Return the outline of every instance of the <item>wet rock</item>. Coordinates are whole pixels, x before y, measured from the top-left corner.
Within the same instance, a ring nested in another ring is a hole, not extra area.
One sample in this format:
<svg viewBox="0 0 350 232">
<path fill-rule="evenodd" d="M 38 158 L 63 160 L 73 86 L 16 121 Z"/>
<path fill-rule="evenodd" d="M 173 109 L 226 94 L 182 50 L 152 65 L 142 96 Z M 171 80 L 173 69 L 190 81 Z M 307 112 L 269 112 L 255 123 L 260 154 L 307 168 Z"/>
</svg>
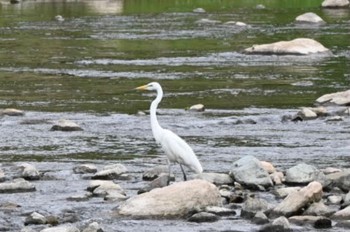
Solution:
<svg viewBox="0 0 350 232">
<path fill-rule="evenodd" d="M 349 7 L 350 2 L 348 1 L 350 0 L 324 0 L 321 5 L 322 7 L 327 8 L 344 8 Z"/>
<path fill-rule="evenodd" d="M 117 202 L 124 201 L 129 198 L 124 194 L 126 193 L 121 192 L 118 190 L 109 190 L 108 192 L 107 190 L 107 194 L 104 198 L 104 200 L 109 201 Z"/>
<path fill-rule="evenodd" d="M 248 218 L 253 218 L 257 212 L 265 212 L 269 210 L 270 208 L 270 207 L 267 201 L 264 200 L 259 198 L 252 198 L 250 197 L 243 203 L 241 213 L 241 217 Z"/>
<path fill-rule="evenodd" d="M 87 228 L 86 228 L 81 232 L 104 232 L 104 231 L 101 227 L 97 222 L 92 222 L 94 223 L 89 224 Z"/>
<path fill-rule="evenodd" d="M 219 217 L 216 215 L 212 213 L 204 212 L 200 212 L 191 216 L 188 220 L 188 221 L 193 222 L 201 223 L 206 222 L 214 222 L 219 220 Z"/>
<path fill-rule="evenodd" d="M 25 223 L 23 224 L 27 225 L 36 224 L 46 224 L 47 222 L 46 217 L 36 212 L 34 212 L 31 214 L 27 217 L 26 216 Z"/>
<path fill-rule="evenodd" d="M 330 204 L 340 204 L 340 203 L 342 200 L 342 196 L 330 195 L 332 196 L 328 196 L 327 199 Z"/>
<path fill-rule="evenodd" d="M 9 116 L 22 116 L 24 115 L 24 111 L 12 108 L 7 108 L 5 109 L 0 109 L 0 116 L 4 115 Z"/>
<path fill-rule="evenodd" d="M 59 15 L 56 15 L 55 18 L 55 20 L 59 22 L 63 22 L 65 20 L 63 16 Z"/>
<path fill-rule="evenodd" d="M 50 130 L 53 131 L 82 131 L 83 129 L 77 124 L 76 123 L 69 120 L 64 119 L 60 119 L 57 124 L 53 125 Z"/>
<path fill-rule="evenodd" d="M 303 108 L 298 112 L 296 117 L 300 117 L 303 120 L 308 120 L 317 118 L 317 114 L 315 112 L 308 108 Z"/>
<path fill-rule="evenodd" d="M 310 205 L 304 213 L 304 215 L 322 216 L 329 216 L 336 212 L 336 210 L 329 207 L 324 204 L 323 201 L 318 201 L 320 202 L 315 202 Z"/>
<path fill-rule="evenodd" d="M 314 216 L 305 215 L 301 216 L 295 216 L 289 217 L 289 221 L 298 225 L 305 225 L 309 224 L 313 225 L 316 221 L 322 219 L 326 219 L 325 217 L 321 216 Z"/>
<path fill-rule="evenodd" d="M 265 161 L 260 161 L 260 163 L 263 169 L 264 169 L 270 174 L 274 173 L 275 171 L 276 173 L 276 170 L 272 163 Z"/>
<path fill-rule="evenodd" d="M 80 232 L 80 230 L 76 227 L 72 225 L 62 225 L 60 226 L 47 228 L 40 231 L 41 232 Z"/>
<path fill-rule="evenodd" d="M 151 191 L 153 189 L 157 188 L 161 188 L 169 185 L 170 181 L 170 178 L 168 174 L 166 173 L 161 173 L 159 177 L 154 180 L 149 184 L 143 188 L 138 191 L 138 195 L 139 194 Z"/>
<path fill-rule="evenodd" d="M 211 213 L 219 216 L 231 216 L 236 214 L 235 210 L 223 207 L 213 206 L 209 206 L 205 208 L 205 212 Z"/>
<path fill-rule="evenodd" d="M 304 187 L 297 192 L 291 193 L 280 203 L 273 209 L 273 214 L 277 215 L 290 216 L 298 213 L 302 208 L 311 203 L 317 201 L 321 200 L 323 192 L 322 191 L 322 185 L 318 182 L 314 181 L 309 184 L 305 187 Z"/>
<path fill-rule="evenodd" d="M 198 20 L 194 23 L 201 25 L 209 25 L 218 24 L 222 22 L 218 20 L 213 20 L 204 18 L 199 20 Z"/>
<path fill-rule="evenodd" d="M 278 225 L 283 227 L 283 229 L 290 229 L 290 225 L 289 221 L 286 217 L 282 216 L 277 218 L 270 224 L 277 226 Z"/>
<path fill-rule="evenodd" d="M 159 177 L 161 173 L 169 173 L 169 167 L 165 165 L 159 165 L 154 167 L 149 170 L 148 170 L 143 173 L 142 179 L 148 181 L 153 180 Z"/>
<path fill-rule="evenodd" d="M 124 204 L 119 207 L 119 215 L 142 217 L 172 217 L 185 216 L 190 212 L 195 210 L 200 211 L 208 206 L 221 206 L 221 197 L 218 190 L 215 185 L 203 180 L 189 180 L 191 181 L 178 182 L 163 188 L 158 188 L 143 194 L 135 196 L 127 200 Z"/>
<path fill-rule="evenodd" d="M 189 108 L 190 111 L 201 112 L 205 111 L 205 108 L 203 104 L 195 104 L 197 105 L 193 105 L 190 107 Z"/>
<path fill-rule="evenodd" d="M 0 193 L 13 193 L 24 192 L 28 192 L 35 191 L 36 190 L 34 185 L 31 183 L 27 181 L 22 178 L 14 179 L 15 180 L 8 182 L 0 183 Z"/>
<path fill-rule="evenodd" d="M 350 90 L 346 90 L 348 91 L 344 91 L 333 93 L 323 95 L 317 99 L 316 98 L 316 103 L 319 104 L 327 104 L 340 105 L 338 106 L 345 105 L 349 105 L 350 101 Z"/>
<path fill-rule="evenodd" d="M 234 162 L 229 173 L 229 174 L 233 179 L 241 184 L 246 186 L 249 188 L 257 189 L 261 189 L 260 186 L 267 187 L 269 187 L 273 185 L 272 181 L 267 171 L 263 169 L 259 160 L 252 156 L 246 156 Z"/>
<path fill-rule="evenodd" d="M 285 198 L 287 196 L 292 193 L 298 192 L 301 188 L 302 187 L 283 187 L 285 188 L 280 188 L 275 190 L 276 195 L 281 198 Z"/>
<path fill-rule="evenodd" d="M 225 25 L 231 25 L 229 26 L 233 25 L 231 26 L 247 27 L 248 25 L 246 23 L 238 21 L 228 21 L 223 24 Z"/>
<path fill-rule="evenodd" d="M 314 166 L 303 163 L 294 166 L 286 171 L 286 176 L 285 181 L 286 183 L 295 184 L 305 184 L 309 183 L 313 181 L 318 181 L 322 183 L 326 183 L 326 176 L 319 170 L 315 167 Z"/>
<path fill-rule="evenodd" d="M 202 179 L 217 185 L 232 185 L 234 182 L 230 175 L 222 173 L 200 173 L 202 174 L 197 174 L 192 177 L 195 179 Z"/>
<path fill-rule="evenodd" d="M 256 224 L 261 225 L 269 223 L 269 220 L 267 216 L 262 212 L 260 211 L 256 213 L 252 219 L 252 222 Z"/>
<path fill-rule="evenodd" d="M 202 8 L 195 8 L 194 10 L 193 8 L 193 13 L 206 13 L 206 11 Z"/>
<path fill-rule="evenodd" d="M 98 180 L 95 180 L 91 181 L 89 186 L 87 190 L 93 193 L 94 196 L 100 196 L 105 197 L 111 191 L 117 191 L 124 195 L 125 195 L 124 190 L 117 184 L 112 181 Z"/>
<path fill-rule="evenodd" d="M 90 193 L 87 193 L 79 195 L 75 195 L 67 198 L 68 201 L 74 201 L 78 202 L 87 201 L 93 196 L 93 194 L 89 192 Z"/>
<path fill-rule="evenodd" d="M 20 166 L 20 167 L 22 170 L 21 177 L 27 180 L 39 180 L 40 178 L 40 174 L 38 170 L 32 165 L 27 163 L 22 163 Z"/>
<path fill-rule="evenodd" d="M 122 175 L 125 174 L 127 172 L 127 168 L 124 165 L 120 164 L 114 164 L 112 165 L 108 165 L 104 167 L 104 169 L 96 173 L 92 178 L 93 179 L 111 180 L 114 179 L 121 179 L 126 178 Z"/>
<path fill-rule="evenodd" d="M 269 44 L 255 45 L 251 47 L 244 50 L 247 54 L 265 54 L 288 55 L 302 55 L 319 54 L 317 53 L 329 55 L 331 54 L 330 50 L 326 48 L 318 42 L 314 40 L 306 38 L 300 38 L 289 41 L 282 41 Z"/>
<path fill-rule="evenodd" d="M 307 12 L 309 13 L 305 13 L 296 17 L 296 20 L 295 18 L 296 23 L 304 23 L 321 24 L 325 24 L 326 22 L 320 17 L 316 14 L 312 12 Z"/>
<path fill-rule="evenodd" d="M 327 175 L 326 177 L 328 181 L 330 181 L 332 186 L 334 187 L 338 187 L 344 191 L 349 191 L 350 189 L 350 169 L 346 169 L 346 170 Z"/>
<path fill-rule="evenodd" d="M 253 125 L 258 123 L 254 120 L 249 118 L 247 119 L 239 119 L 232 124 L 236 125 L 245 124 L 249 124 Z"/>
<path fill-rule="evenodd" d="M 73 168 L 73 172 L 77 174 L 83 174 L 96 173 L 97 171 L 97 167 L 93 164 L 83 164 L 79 165 Z"/>
<path fill-rule="evenodd" d="M 328 218 L 321 218 L 319 219 L 318 219 L 314 222 L 313 227 L 317 229 L 323 229 L 332 228 L 332 221 Z"/>
<path fill-rule="evenodd" d="M 326 175 L 334 173 L 341 172 L 342 170 L 337 168 L 329 167 L 326 168 L 321 171 Z"/>
<path fill-rule="evenodd" d="M 347 206 L 347 207 L 334 213 L 332 217 L 332 219 L 343 220 L 348 220 L 350 217 L 350 206 Z"/>
<path fill-rule="evenodd" d="M 350 205 L 350 191 L 344 196 L 342 206 L 344 209 L 345 207 Z"/>
<path fill-rule="evenodd" d="M 258 4 L 258 6 L 257 4 L 255 8 L 258 9 L 263 10 L 261 9 L 266 9 L 266 6 L 262 4 Z"/>
<path fill-rule="evenodd" d="M 334 117 L 330 117 L 325 120 L 327 122 L 337 122 L 345 120 L 344 119 L 344 117 L 338 116 L 332 116 Z"/>
</svg>

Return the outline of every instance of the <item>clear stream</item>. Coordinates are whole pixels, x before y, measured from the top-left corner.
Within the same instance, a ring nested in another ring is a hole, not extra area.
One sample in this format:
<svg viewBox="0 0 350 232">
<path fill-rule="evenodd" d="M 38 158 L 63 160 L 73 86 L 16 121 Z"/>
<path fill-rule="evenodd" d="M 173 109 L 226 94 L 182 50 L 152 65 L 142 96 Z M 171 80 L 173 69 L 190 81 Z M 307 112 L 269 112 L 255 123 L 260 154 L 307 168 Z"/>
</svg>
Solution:
<svg viewBox="0 0 350 232">
<path fill-rule="evenodd" d="M 350 117 L 338 122 L 327 122 L 323 118 L 296 123 L 282 120 L 283 116 L 294 115 L 302 106 L 313 106 L 315 99 L 324 94 L 348 89 L 350 78 L 350 9 L 327 10 L 320 7 L 321 1 L 281 1 L 232 1 L 228 0 L 216 1 L 207 0 L 195 1 L 170 0 L 166 1 L 145 0 L 35 1 L 28 0 L 15 4 L 0 0 L 0 108 L 17 108 L 26 111 L 25 117 L 0 117 L 0 159 L 4 170 L 10 172 L 18 162 L 31 162 L 42 170 L 56 170 L 65 181 L 59 183 L 39 182 L 37 188 L 44 189 L 27 195 L 34 200 L 30 203 L 19 196 L 1 194 L 0 202 L 11 201 L 18 202 L 26 212 L 37 209 L 54 214 L 66 208 L 81 207 L 82 219 L 100 218 L 101 225 L 109 231 L 133 231 L 137 228 L 163 231 L 198 231 L 251 230 L 251 225 L 244 221 L 235 219 L 222 220 L 216 223 L 198 225 L 179 220 L 171 221 L 115 221 L 112 216 L 105 217 L 115 205 L 107 205 L 96 199 L 87 203 L 68 203 L 64 199 L 68 195 L 85 190 L 87 183 L 72 174 L 72 167 L 78 163 L 87 162 L 102 166 L 110 163 L 123 162 L 135 179 L 133 183 L 121 183 L 132 195 L 139 184 L 141 173 L 148 168 L 165 161 L 164 156 L 153 140 L 147 115 L 138 114 L 138 111 L 147 111 L 154 94 L 137 92 L 133 88 L 155 80 L 162 84 L 165 94 L 159 110 L 159 120 L 163 127 L 171 129 L 192 145 L 206 172 L 228 172 L 232 162 L 245 155 L 253 155 L 262 160 L 271 161 L 281 171 L 303 161 L 321 168 L 331 166 L 340 168 L 349 167 Z M 298 37 L 314 38 L 334 53 L 333 57 L 274 56 L 246 55 L 241 51 L 253 45 L 293 39 Z M 293 23 L 297 15 L 313 11 L 328 23 L 322 26 L 297 25 Z M 85 130 L 71 133 L 49 131 L 53 124 L 61 118 L 71 119 Z M 205 104 L 206 112 L 188 112 L 185 108 L 198 103 Z M 247 27 L 228 25 L 227 21 L 240 21 L 246 23 Z M 193 8 L 203 7 L 207 13 L 194 13 Z M 86 210 L 91 208 L 103 212 L 103 217 Z M 201 19 L 217 20 L 216 23 L 199 23 Z M 55 20 L 56 14 L 65 17 L 63 23 Z M 51 191 L 57 195 L 57 201 L 52 201 L 52 195 L 44 191 Z M 267 9 L 257 9 L 258 4 L 264 4 Z M 174 171 L 180 175 L 178 167 L 173 167 Z"/>
</svg>

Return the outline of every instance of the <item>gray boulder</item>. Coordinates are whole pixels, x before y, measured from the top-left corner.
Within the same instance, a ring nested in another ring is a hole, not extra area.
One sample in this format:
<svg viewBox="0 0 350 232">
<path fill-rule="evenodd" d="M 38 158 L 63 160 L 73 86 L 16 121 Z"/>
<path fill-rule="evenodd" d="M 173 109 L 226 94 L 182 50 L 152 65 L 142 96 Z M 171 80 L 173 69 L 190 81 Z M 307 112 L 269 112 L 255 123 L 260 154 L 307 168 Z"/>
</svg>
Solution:
<svg viewBox="0 0 350 232">
<path fill-rule="evenodd" d="M 31 214 L 27 217 L 26 217 L 25 221 L 25 225 L 38 224 L 46 224 L 47 222 L 46 217 L 36 212 L 34 212 Z"/>
<path fill-rule="evenodd" d="M 314 40 L 306 38 L 299 38 L 289 41 L 282 41 L 268 44 L 256 45 L 246 49 L 244 51 L 249 54 L 266 54 L 287 55 L 303 55 L 320 54 L 331 55 L 331 51 L 318 42 Z"/>
<path fill-rule="evenodd" d="M 234 181 L 230 176 L 229 174 L 219 173 L 201 173 L 193 176 L 193 179 L 202 179 L 217 185 L 231 185 L 235 182 Z"/>
<path fill-rule="evenodd" d="M 24 111 L 12 108 L 7 108 L 5 109 L 0 109 L 0 116 L 4 115 L 9 116 L 22 116 L 24 115 Z"/>
<path fill-rule="evenodd" d="M 171 217 L 182 217 L 186 215 L 190 212 L 196 211 L 199 212 L 207 206 L 221 206 L 221 196 L 216 186 L 204 180 L 189 180 L 191 181 L 178 182 L 163 188 L 158 188 L 146 193 L 135 196 L 129 199 L 122 205 L 120 207 L 118 211 L 120 215 L 140 217 L 158 217 L 162 218 Z"/>
<path fill-rule="evenodd" d="M 314 166 L 303 163 L 301 163 L 287 170 L 286 173 L 285 181 L 286 183 L 297 184 L 307 184 L 313 181 L 318 181 L 322 183 L 326 183 L 326 176 L 319 170 L 315 167 Z"/>
<path fill-rule="evenodd" d="M 243 203 L 241 213 L 241 217 L 248 218 L 253 218 L 256 214 L 258 212 L 266 212 L 271 208 L 267 201 L 259 198 L 252 198 L 250 197 Z"/>
<path fill-rule="evenodd" d="M 60 119 L 57 123 L 52 126 L 50 130 L 53 131 L 82 131 L 83 129 L 77 124 L 76 123 L 69 120 L 64 119 Z"/>
<path fill-rule="evenodd" d="M 157 188 L 161 188 L 169 185 L 170 181 L 170 179 L 169 174 L 165 173 L 161 173 L 158 178 L 155 179 L 150 183 L 138 191 L 138 195 L 139 194 L 151 191 L 153 189 Z"/>
<path fill-rule="evenodd" d="M 331 182 L 331 186 L 340 188 L 341 189 L 344 191 L 349 191 L 350 189 L 350 169 L 345 169 L 344 171 L 333 173 L 326 176 L 327 180 Z"/>
<path fill-rule="evenodd" d="M 22 163 L 20 166 L 20 167 L 22 170 L 21 177 L 27 180 L 39 180 L 40 178 L 40 174 L 38 170 L 32 165 L 27 163 Z"/>
<path fill-rule="evenodd" d="M 318 201 L 320 202 L 315 202 L 311 204 L 303 214 L 305 215 L 322 216 L 329 216 L 336 212 L 336 208 L 332 208 L 328 206 L 327 206 L 322 202 L 324 201 Z"/>
<path fill-rule="evenodd" d="M 350 103 L 350 90 L 345 90 L 347 91 L 343 91 L 327 94 L 323 95 L 317 99 L 316 98 L 316 103 L 319 104 L 330 104 L 342 106 L 343 105 L 349 105 Z"/>
<path fill-rule="evenodd" d="M 242 158 L 233 163 L 231 170 L 229 174 L 233 179 L 243 185 L 247 186 L 248 188 L 259 189 L 260 189 L 260 186 L 267 187 L 273 186 L 273 184 L 268 172 L 262 167 L 260 161 L 254 157 L 252 156 L 246 156 Z"/>
</svg>

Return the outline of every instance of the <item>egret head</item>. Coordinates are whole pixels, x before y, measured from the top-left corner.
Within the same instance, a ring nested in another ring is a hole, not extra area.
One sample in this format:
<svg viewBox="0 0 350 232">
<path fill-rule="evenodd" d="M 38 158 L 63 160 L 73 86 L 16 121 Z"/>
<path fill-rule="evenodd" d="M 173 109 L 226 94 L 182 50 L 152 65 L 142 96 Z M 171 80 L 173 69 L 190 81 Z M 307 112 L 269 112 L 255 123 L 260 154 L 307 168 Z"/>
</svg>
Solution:
<svg viewBox="0 0 350 232">
<path fill-rule="evenodd" d="M 151 91 L 161 89 L 161 87 L 159 83 L 155 82 L 150 82 L 152 83 L 148 83 L 147 85 L 140 86 L 135 89 L 139 90 L 147 90 Z"/>
</svg>

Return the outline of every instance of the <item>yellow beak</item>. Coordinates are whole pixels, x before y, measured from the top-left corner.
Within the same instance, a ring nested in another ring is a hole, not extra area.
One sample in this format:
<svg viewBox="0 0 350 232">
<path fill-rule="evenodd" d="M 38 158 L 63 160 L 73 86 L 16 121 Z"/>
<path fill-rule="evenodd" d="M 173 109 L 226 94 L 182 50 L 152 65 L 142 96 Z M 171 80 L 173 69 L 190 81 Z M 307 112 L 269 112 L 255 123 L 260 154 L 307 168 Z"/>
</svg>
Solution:
<svg viewBox="0 0 350 232">
<path fill-rule="evenodd" d="M 144 85 L 140 86 L 134 89 L 139 90 L 146 90 L 147 86 L 148 85 Z"/>
</svg>

